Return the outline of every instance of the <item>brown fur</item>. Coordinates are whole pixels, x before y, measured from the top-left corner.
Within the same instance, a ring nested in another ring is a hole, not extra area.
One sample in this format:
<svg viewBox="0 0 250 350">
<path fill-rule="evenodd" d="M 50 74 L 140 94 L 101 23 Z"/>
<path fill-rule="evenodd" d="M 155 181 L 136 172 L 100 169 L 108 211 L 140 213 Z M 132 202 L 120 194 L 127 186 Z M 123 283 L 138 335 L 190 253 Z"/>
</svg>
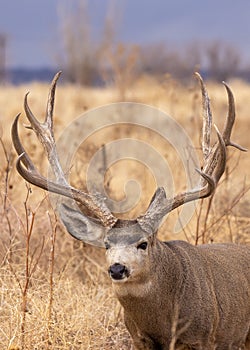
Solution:
<svg viewBox="0 0 250 350">
<path fill-rule="evenodd" d="M 176 346 L 183 344 L 191 349 L 216 349 L 220 350 L 233 349 L 244 349 L 244 343 L 249 350 L 250 324 L 250 247 L 231 244 L 219 244 L 194 246 L 182 241 L 161 242 L 154 237 L 144 258 L 143 264 L 137 267 L 141 271 L 137 279 L 133 280 L 133 275 L 123 282 L 113 283 L 115 293 L 124 308 L 125 323 L 134 341 L 135 349 L 157 349 L 168 350 L 174 335 L 176 335 Z M 126 256 L 126 247 L 124 247 L 124 255 Z M 176 330 L 172 328 L 176 322 Z M 128 269 L 131 263 L 128 261 Z M 149 271 L 146 266 L 150 266 Z"/>
</svg>

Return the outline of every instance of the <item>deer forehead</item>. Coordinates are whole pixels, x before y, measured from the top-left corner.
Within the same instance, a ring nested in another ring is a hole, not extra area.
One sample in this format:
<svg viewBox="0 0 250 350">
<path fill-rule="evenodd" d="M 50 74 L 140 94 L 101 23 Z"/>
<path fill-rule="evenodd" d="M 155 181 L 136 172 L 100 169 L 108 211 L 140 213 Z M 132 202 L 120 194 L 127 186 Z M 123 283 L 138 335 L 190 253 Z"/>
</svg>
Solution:
<svg viewBox="0 0 250 350">
<path fill-rule="evenodd" d="M 108 265 L 118 264 L 116 263 L 121 264 L 125 266 L 129 269 L 130 273 L 136 269 L 137 271 L 140 266 L 139 271 L 143 266 L 145 269 L 145 265 L 147 258 L 148 254 L 146 250 L 137 249 L 138 242 L 134 244 L 126 245 L 118 244 L 120 245 L 111 246 L 106 252 L 106 258 Z"/>
<path fill-rule="evenodd" d="M 135 245 L 136 245 L 142 241 L 147 240 L 149 234 L 142 229 L 138 223 L 132 223 L 125 226 L 112 228 L 107 234 L 104 240 L 106 246 L 109 248 L 120 247 L 118 248 L 127 247 L 131 247 Z"/>
</svg>

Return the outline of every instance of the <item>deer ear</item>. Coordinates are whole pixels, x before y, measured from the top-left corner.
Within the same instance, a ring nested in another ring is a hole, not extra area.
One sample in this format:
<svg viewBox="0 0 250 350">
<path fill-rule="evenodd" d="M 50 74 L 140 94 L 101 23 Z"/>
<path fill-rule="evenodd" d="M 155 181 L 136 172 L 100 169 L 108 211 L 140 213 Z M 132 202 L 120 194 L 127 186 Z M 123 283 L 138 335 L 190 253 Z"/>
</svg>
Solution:
<svg viewBox="0 0 250 350">
<path fill-rule="evenodd" d="M 166 195 L 165 191 L 163 187 L 158 187 L 153 196 L 146 212 L 144 215 L 138 217 L 137 220 L 142 229 L 150 234 L 152 234 L 156 233 L 164 216 L 166 215 L 165 204 L 166 199 Z"/>
<path fill-rule="evenodd" d="M 60 204 L 58 210 L 60 218 L 69 233 L 75 238 L 89 244 L 101 247 L 104 247 L 104 237 L 107 230 L 99 221 L 92 218 L 86 216 L 80 211 L 74 209 L 64 204 Z"/>
</svg>

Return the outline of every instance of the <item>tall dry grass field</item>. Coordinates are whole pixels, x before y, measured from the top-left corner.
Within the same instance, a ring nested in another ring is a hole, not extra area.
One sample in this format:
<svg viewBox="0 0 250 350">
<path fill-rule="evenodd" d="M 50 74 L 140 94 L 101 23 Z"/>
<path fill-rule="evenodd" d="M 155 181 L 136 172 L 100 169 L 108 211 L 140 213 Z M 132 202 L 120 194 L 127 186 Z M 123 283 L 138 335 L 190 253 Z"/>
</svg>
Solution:
<svg viewBox="0 0 250 350">
<path fill-rule="evenodd" d="M 101 249 L 85 245 L 75 240 L 68 235 L 54 212 L 47 193 L 26 183 L 17 173 L 15 167 L 16 156 L 11 144 L 10 133 L 11 125 L 16 114 L 23 111 L 23 98 L 26 91 L 31 91 L 29 101 L 34 114 L 43 119 L 49 85 L 33 84 L 28 86 L 13 87 L 9 86 L 0 88 L 0 132 L 1 139 L 0 150 L 0 235 L 0 349 L 126 349 L 132 349 L 131 341 L 122 320 L 122 311 L 112 292 L 105 265 L 105 252 Z M 228 169 L 218 188 L 214 197 L 200 202 L 192 219 L 181 234 L 172 234 L 172 228 L 178 214 L 173 212 L 162 225 L 159 235 L 163 239 L 186 239 L 193 243 L 200 243 L 218 241 L 232 241 L 246 244 L 250 243 L 249 233 L 250 225 L 250 191 L 250 163 L 249 154 L 230 149 L 229 154 Z M 199 145 L 201 122 L 201 102 L 198 84 L 190 79 L 190 87 L 182 86 L 168 78 L 160 86 L 153 79 L 145 78 L 137 82 L 127 93 L 127 100 L 148 104 L 165 111 L 177 120 L 187 132 L 195 145 Z M 87 164 L 96 150 L 105 142 L 127 136 L 148 142 L 166 158 L 173 175 L 177 191 L 183 189 L 183 174 L 173 149 L 160 137 L 149 130 L 125 127 L 120 129 L 116 128 L 90 137 L 81 148 L 72 167 L 71 180 L 77 186 L 85 187 L 84 176 Z M 111 89 L 88 89 L 65 85 L 58 87 L 55 110 L 55 132 L 56 138 L 71 121 L 86 110 L 106 104 L 119 101 L 119 92 Z M 123 182 L 132 176 L 141 182 L 142 196 L 138 206 L 126 216 L 131 217 L 146 209 L 156 185 L 152 174 L 140 164 L 129 161 L 121 166 L 117 164 L 106 174 L 110 195 L 118 199 L 123 197 Z M 250 86 L 242 82 L 232 81 L 230 85 L 235 94 L 237 111 L 237 120 L 233 135 L 233 140 L 250 149 L 250 122 L 249 118 Z M 208 82 L 207 87 L 210 95 L 215 122 L 221 128 L 227 111 L 227 98 L 223 86 Z M 20 127 L 20 132 L 24 145 L 41 172 L 46 174 L 47 164 L 43 152 L 31 131 Z M 23 115 L 21 122 L 27 123 Z"/>
</svg>

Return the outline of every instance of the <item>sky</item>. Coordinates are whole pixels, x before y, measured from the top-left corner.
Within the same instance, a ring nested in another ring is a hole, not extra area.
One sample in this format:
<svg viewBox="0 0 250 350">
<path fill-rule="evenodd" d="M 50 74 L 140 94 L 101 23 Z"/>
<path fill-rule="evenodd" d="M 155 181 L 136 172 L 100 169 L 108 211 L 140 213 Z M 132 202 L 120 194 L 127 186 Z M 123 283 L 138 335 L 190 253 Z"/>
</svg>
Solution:
<svg viewBox="0 0 250 350">
<path fill-rule="evenodd" d="M 112 7 L 115 19 L 117 40 L 127 43 L 151 44 L 160 42 L 173 47 L 181 47 L 197 41 L 202 42 L 209 42 L 215 40 L 221 40 L 239 49 L 245 62 L 250 62 L 250 0 L 244 0 L 233 1 L 229 0 L 192 1 L 183 0 L 88 0 L 91 28 L 96 38 L 103 27 L 103 22 L 108 8 Z M 0 33 L 5 33 L 8 39 L 7 54 L 7 62 L 9 67 L 17 67 L 36 68 L 57 66 L 58 58 L 62 44 L 62 37 L 61 33 L 63 13 L 70 14 L 71 10 L 79 0 L 7 0 L 0 0 Z"/>
</svg>

